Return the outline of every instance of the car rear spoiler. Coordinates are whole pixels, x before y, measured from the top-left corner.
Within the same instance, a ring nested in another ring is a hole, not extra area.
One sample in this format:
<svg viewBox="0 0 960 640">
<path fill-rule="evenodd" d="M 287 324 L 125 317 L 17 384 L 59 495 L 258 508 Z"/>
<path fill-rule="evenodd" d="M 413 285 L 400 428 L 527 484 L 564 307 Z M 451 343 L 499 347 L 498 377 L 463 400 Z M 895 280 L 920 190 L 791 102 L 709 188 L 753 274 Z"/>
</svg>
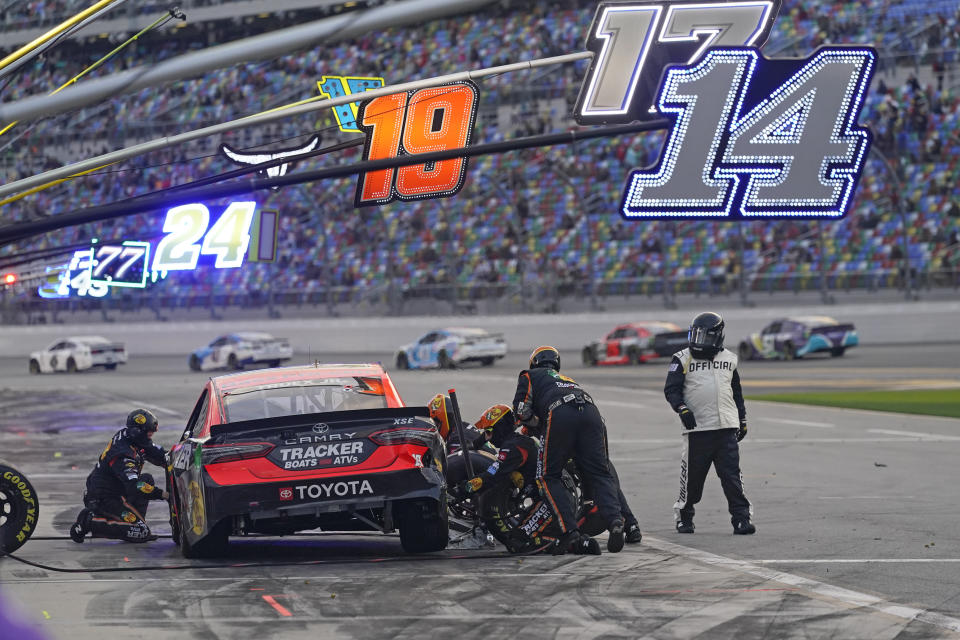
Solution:
<svg viewBox="0 0 960 640">
<path fill-rule="evenodd" d="M 430 417 L 428 406 L 415 406 L 411 407 L 364 409 L 293 415 L 273 418 L 265 418 L 214 425 L 210 427 L 211 438 L 221 435 L 269 429 L 273 430 L 300 427 L 307 425 L 323 423 L 334 427 L 338 423 L 379 422 L 390 420 L 397 418 Z"/>
<path fill-rule="evenodd" d="M 849 324 L 842 324 L 822 326 L 815 327 L 810 329 L 810 334 L 824 334 L 838 332 L 847 332 L 855 330 L 855 325 L 847 323 Z"/>
<path fill-rule="evenodd" d="M 657 334 L 653 337 L 652 347 L 658 356 L 667 357 L 672 355 L 688 346 L 688 331 L 678 331 L 676 332 L 666 332 Z"/>
</svg>

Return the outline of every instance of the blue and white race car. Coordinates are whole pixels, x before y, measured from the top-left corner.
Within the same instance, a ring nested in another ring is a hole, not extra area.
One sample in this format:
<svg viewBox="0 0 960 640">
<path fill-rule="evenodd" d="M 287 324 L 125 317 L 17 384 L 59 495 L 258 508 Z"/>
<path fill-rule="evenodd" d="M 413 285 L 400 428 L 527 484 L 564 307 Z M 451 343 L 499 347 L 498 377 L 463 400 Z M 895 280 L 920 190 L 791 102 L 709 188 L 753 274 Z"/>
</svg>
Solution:
<svg viewBox="0 0 960 640">
<path fill-rule="evenodd" d="M 453 368 L 465 362 L 477 362 L 485 366 L 492 365 L 496 360 L 506 356 L 508 345 L 501 334 L 490 334 L 486 330 L 477 328 L 447 328 L 430 331 L 415 342 L 405 345 L 398 350 L 395 356 L 395 362 L 398 369 L 428 368 Z"/>
<path fill-rule="evenodd" d="M 292 347 L 286 338 L 274 338 L 271 334 L 260 332 L 238 332 L 220 336 L 206 346 L 196 350 L 189 356 L 189 368 L 194 371 L 205 371 L 215 369 L 241 369 L 247 365 L 262 363 L 274 368 L 293 357 Z"/>
</svg>

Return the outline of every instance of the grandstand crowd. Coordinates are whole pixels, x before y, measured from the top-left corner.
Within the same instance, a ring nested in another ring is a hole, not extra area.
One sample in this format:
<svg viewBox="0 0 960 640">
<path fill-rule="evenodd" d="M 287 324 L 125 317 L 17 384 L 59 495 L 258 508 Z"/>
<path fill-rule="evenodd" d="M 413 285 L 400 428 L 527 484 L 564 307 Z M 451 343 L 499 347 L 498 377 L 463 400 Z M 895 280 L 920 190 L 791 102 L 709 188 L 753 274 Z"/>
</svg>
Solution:
<svg viewBox="0 0 960 640">
<path fill-rule="evenodd" d="M 580 291 L 591 281 L 611 292 L 640 290 L 667 280 L 689 289 L 726 290 L 744 280 L 755 289 L 794 288 L 823 272 L 839 284 L 870 287 L 899 286 L 906 275 L 953 286 L 960 284 L 960 70 L 956 56 L 960 37 L 960 8 L 955 1 L 881 0 L 810 3 L 786 0 L 765 49 L 768 55 L 805 56 L 822 43 L 866 43 L 878 46 L 882 60 L 860 122 L 873 130 L 875 150 L 868 161 L 852 212 L 844 220 L 735 223 L 625 221 L 615 214 L 627 171 L 656 162 L 663 139 L 663 132 L 472 158 L 464 190 L 453 198 L 354 209 L 355 178 L 300 185 L 256 194 L 261 207 L 281 212 L 278 262 L 221 270 L 204 267 L 151 285 L 165 293 L 227 291 L 319 291 L 331 286 L 373 290 L 391 283 L 408 292 L 456 284 L 501 293 L 525 284 L 555 283 L 567 292 Z M 324 75 L 382 76 L 390 83 L 580 51 L 597 2 L 558 0 L 551 2 L 501 2 L 474 14 L 378 32 L 266 61 L 253 61 L 35 123 L 25 123 L 0 136 L 0 159 L 6 182 L 141 141 L 230 120 L 317 95 L 316 82 Z M 4 223 L 58 214 L 170 187 L 237 168 L 217 152 L 221 141 L 235 148 L 292 147 L 320 131 L 325 146 L 350 137 L 338 132 L 332 113 L 319 112 L 150 154 L 4 205 Z M 473 141 L 479 143 L 567 130 L 586 64 L 581 63 L 479 80 L 481 105 Z M 190 24 L 183 25 L 150 33 L 92 74 L 96 77 L 305 21 L 381 3 L 370 2 Z M 129 34 L 64 42 L 1 81 L 4 103 L 54 90 L 117 45 Z M 144 228 L 159 236 L 162 218 L 159 212 L 70 228 L 0 249 L 0 258 L 22 252 L 81 243 L 93 238 L 145 240 Z M 10 4 L 0 19 L 4 33 L 61 19 L 90 3 L 78 0 L 36 1 Z M 358 148 L 304 162 L 292 171 L 359 161 Z M 126 9 L 156 15 L 167 6 L 144 2 Z M 214 212 L 227 202 L 207 203 Z"/>
</svg>

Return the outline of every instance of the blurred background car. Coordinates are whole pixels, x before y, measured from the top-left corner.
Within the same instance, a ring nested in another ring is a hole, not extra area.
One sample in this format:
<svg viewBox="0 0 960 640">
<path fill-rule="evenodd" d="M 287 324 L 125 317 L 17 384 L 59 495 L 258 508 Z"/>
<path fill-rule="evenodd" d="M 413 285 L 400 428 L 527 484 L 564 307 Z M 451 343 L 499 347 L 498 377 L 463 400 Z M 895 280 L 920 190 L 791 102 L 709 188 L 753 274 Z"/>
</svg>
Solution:
<svg viewBox="0 0 960 640">
<path fill-rule="evenodd" d="M 847 348 L 858 345 L 859 341 L 857 331 L 852 323 L 843 324 L 830 317 L 824 316 L 797 316 L 773 320 L 758 333 L 754 333 L 739 344 L 738 351 L 740 359 L 778 359 L 789 360 L 802 357 L 815 352 L 829 352 L 832 357 L 843 356 Z"/>
<path fill-rule="evenodd" d="M 127 363 L 127 353 L 124 343 L 111 341 L 101 336 L 76 336 L 55 341 L 45 349 L 31 353 L 29 359 L 29 369 L 32 374 L 47 373 L 58 371 L 75 372 L 97 367 L 113 370 L 119 365 Z"/>
<path fill-rule="evenodd" d="M 247 365 L 264 363 L 271 367 L 279 366 L 293 357 L 293 349 L 286 338 L 275 338 L 270 334 L 262 332 L 238 332 L 219 336 L 207 346 L 196 350 L 189 357 L 189 368 L 194 371 L 204 371 L 214 369 L 241 369 Z"/>
<path fill-rule="evenodd" d="M 598 365 L 629 364 L 636 365 L 657 357 L 667 357 L 686 346 L 686 333 L 678 325 L 668 322 L 639 322 L 619 325 L 606 335 L 593 341 L 582 349 L 582 360 L 585 365 L 592 366 Z M 679 335 L 678 340 L 670 341 L 656 338 L 662 336 L 674 336 Z"/>
<path fill-rule="evenodd" d="M 492 365 L 496 360 L 505 356 L 508 348 L 502 334 L 492 334 L 481 328 L 447 328 L 430 331 L 415 342 L 402 346 L 395 355 L 395 362 L 398 369 L 427 368 L 433 367 L 444 368 L 452 368 L 467 362 L 478 362 L 484 366 Z"/>
</svg>

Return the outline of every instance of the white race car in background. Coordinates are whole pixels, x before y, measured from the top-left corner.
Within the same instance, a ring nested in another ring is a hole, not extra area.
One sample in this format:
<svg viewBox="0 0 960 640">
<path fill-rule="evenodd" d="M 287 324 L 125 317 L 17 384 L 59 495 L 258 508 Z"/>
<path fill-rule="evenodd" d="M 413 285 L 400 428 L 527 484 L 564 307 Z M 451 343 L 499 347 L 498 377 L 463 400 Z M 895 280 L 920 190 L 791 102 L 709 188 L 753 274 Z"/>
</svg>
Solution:
<svg viewBox="0 0 960 640">
<path fill-rule="evenodd" d="M 78 336 L 59 340 L 53 343 L 45 349 L 30 353 L 29 369 L 32 374 L 46 373 L 58 371 L 75 372 L 100 366 L 113 371 L 118 365 L 127 363 L 127 352 L 123 342 L 112 342 L 101 336 Z"/>
<path fill-rule="evenodd" d="M 225 368 L 230 369 L 241 369 L 247 365 L 265 363 L 271 367 L 276 367 L 293 357 L 293 349 L 286 338 L 276 338 L 265 332 L 238 332 L 220 336 L 207 346 L 196 350 L 189 356 L 189 366 L 191 370 L 200 371 Z"/>
<path fill-rule="evenodd" d="M 398 369 L 427 368 L 432 367 L 451 368 L 469 361 L 479 362 L 485 366 L 493 364 L 495 360 L 504 357 L 507 352 L 507 344 L 501 334 L 490 334 L 486 330 L 477 328 L 448 328 L 430 331 L 415 342 L 405 345 L 399 349 L 395 356 L 395 362 Z"/>
</svg>

